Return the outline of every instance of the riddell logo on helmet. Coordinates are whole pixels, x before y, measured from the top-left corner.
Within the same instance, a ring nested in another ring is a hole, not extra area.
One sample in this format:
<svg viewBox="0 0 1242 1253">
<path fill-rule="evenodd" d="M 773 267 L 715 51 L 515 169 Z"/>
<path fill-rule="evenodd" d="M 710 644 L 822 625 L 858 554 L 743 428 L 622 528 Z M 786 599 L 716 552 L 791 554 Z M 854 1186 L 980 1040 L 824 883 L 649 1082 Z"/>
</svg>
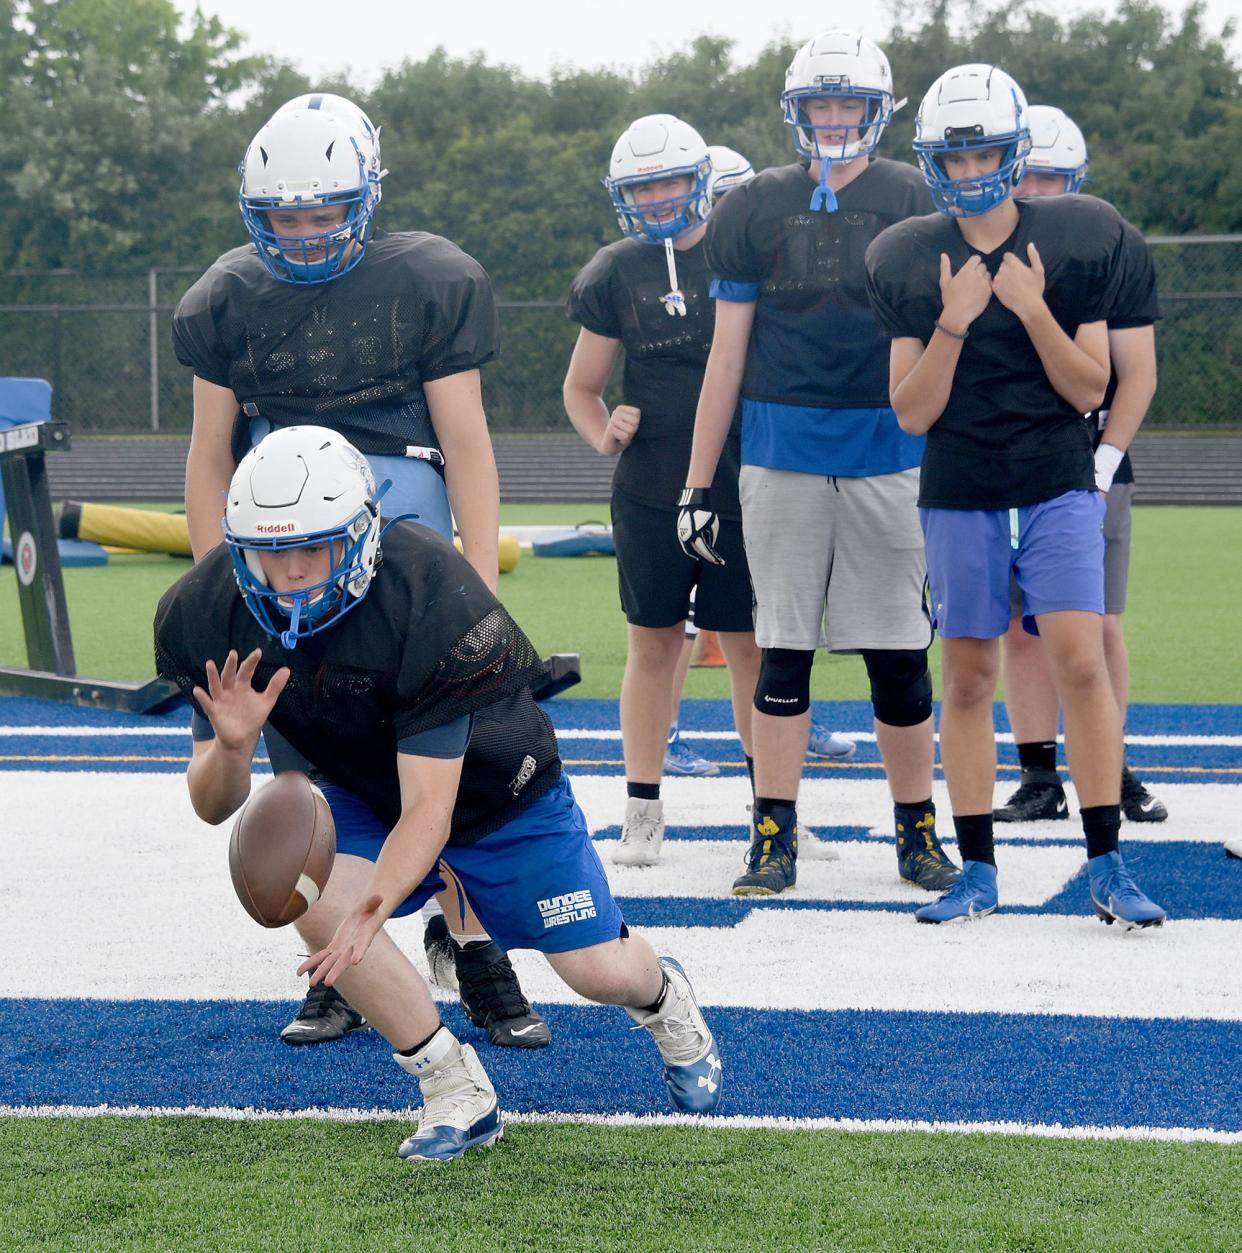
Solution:
<svg viewBox="0 0 1242 1253">
<path fill-rule="evenodd" d="M 665 167 L 663 162 L 652 165 L 638 167 L 637 173 L 657 172 L 662 171 Z"/>
<path fill-rule="evenodd" d="M 293 521 L 271 523 L 258 523 L 255 528 L 256 534 L 267 535 L 292 534 L 297 532 L 297 523 Z"/>
</svg>

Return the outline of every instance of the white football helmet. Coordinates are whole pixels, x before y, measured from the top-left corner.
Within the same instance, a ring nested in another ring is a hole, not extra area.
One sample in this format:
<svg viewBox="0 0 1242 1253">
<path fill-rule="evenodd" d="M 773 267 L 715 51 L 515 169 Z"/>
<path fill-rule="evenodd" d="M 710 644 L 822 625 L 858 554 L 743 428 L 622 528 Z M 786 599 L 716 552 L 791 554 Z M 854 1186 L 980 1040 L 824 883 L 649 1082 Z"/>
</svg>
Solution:
<svg viewBox="0 0 1242 1253">
<path fill-rule="evenodd" d="M 617 211 L 619 227 L 626 235 L 646 243 L 658 243 L 679 238 L 703 222 L 709 211 L 707 185 L 711 170 L 707 145 L 696 129 L 671 114 L 655 114 L 636 119 L 618 139 L 611 156 L 609 174 L 604 181 Z M 686 194 L 658 202 L 635 205 L 634 190 L 640 185 L 683 176 L 689 177 L 692 185 Z"/>
<path fill-rule="evenodd" d="M 708 150 L 711 166 L 707 189 L 708 202 L 713 205 L 731 189 L 753 178 L 755 173 L 749 161 L 734 149 L 721 145 L 711 145 Z"/>
<path fill-rule="evenodd" d="M 367 172 L 375 171 L 377 179 L 382 179 L 388 172 L 382 168 L 380 141 L 380 128 L 373 125 L 365 111 L 354 102 L 344 97 L 330 93 L 312 92 L 290 99 L 272 114 L 274 119 L 287 113 L 303 109 L 321 110 L 335 115 L 352 124 L 355 136 L 367 160 Z"/>
<path fill-rule="evenodd" d="M 1086 177 L 1088 168 L 1087 149 L 1083 134 L 1075 122 L 1059 108 L 1043 105 L 1029 105 L 1027 111 L 1027 121 L 1031 139 L 1031 148 L 1026 160 L 1026 172 L 1064 175 L 1066 181 L 1065 193 L 1076 193 Z"/>
<path fill-rule="evenodd" d="M 295 109 L 276 114 L 255 136 L 239 168 L 242 177 L 239 201 L 246 227 L 266 268 L 277 280 L 298 284 L 325 282 L 345 274 L 362 259 L 370 234 L 374 212 L 380 201 L 380 170 L 372 167 L 374 156 L 358 133 L 356 120 L 319 109 Z M 308 236 L 278 236 L 270 226 L 267 213 L 344 204 L 344 221 L 325 232 Z"/>
<path fill-rule="evenodd" d="M 288 648 L 331 625 L 361 601 L 370 587 L 379 551 L 381 524 L 374 475 L 365 457 L 341 434 L 321 426 L 297 426 L 276 429 L 250 450 L 237 467 L 229 487 L 224 520 L 225 539 L 244 601 L 265 632 Z M 328 544 L 331 570 L 327 578 L 293 592 L 277 592 L 270 587 L 258 554 Z"/>
<path fill-rule="evenodd" d="M 974 216 L 986 213 L 1011 195 L 1021 177 L 1032 139 L 1026 122 L 1027 106 L 1025 96 L 1015 80 L 999 68 L 984 64 L 968 64 L 945 71 L 930 87 L 919 108 L 913 145 L 937 209 L 951 216 Z M 956 180 L 950 178 L 942 161 L 945 153 L 994 148 L 1002 149 L 1001 163 L 994 173 Z"/>
<path fill-rule="evenodd" d="M 905 99 L 895 102 L 890 65 L 885 53 L 871 40 L 852 31 L 830 30 L 816 36 L 798 49 L 786 71 L 785 88 L 781 97 L 784 119 L 790 128 L 795 150 L 808 158 L 847 161 L 873 152 L 896 110 L 905 105 Z M 805 114 L 805 102 L 810 98 L 827 96 L 860 98 L 866 108 L 860 125 L 840 129 L 842 137 L 822 142 Z"/>
</svg>

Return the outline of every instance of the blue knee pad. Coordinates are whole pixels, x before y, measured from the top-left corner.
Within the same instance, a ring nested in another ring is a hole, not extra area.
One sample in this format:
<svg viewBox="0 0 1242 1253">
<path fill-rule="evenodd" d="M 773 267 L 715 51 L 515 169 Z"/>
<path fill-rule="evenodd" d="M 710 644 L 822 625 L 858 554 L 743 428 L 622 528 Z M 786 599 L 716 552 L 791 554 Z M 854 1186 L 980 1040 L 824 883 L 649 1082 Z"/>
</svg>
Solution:
<svg viewBox="0 0 1242 1253">
<path fill-rule="evenodd" d="M 871 697 L 875 719 L 887 725 L 902 727 L 919 725 L 932 715 L 932 683 L 925 650 L 862 650 L 871 686 Z"/>
<path fill-rule="evenodd" d="M 799 716 L 810 708 L 810 677 L 815 655 L 813 650 L 798 650 L 774 648 L 765 648 L 762 653 L 761 667 L 753 703 L 756 711 L 775 716 Z"/>
</svg>

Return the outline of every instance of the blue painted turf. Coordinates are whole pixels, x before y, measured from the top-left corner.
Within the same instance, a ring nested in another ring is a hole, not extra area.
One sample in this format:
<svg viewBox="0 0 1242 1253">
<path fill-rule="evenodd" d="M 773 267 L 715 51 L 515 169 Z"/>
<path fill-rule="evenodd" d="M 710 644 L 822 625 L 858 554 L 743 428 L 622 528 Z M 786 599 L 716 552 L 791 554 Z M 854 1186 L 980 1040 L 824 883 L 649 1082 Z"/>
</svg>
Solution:
<svg viewBox="0 0 1242 1253">
<path fill-rule="evenodd" d="M 1226 873 L 1227 860 L 1220 845 L 1190 842 L 1136 843 L 1122 840 L 1120 848 L 1126 863 L 1146 892 L 1166 909 L 1171 919 L 1242 919 L 1242 876 Z M 669 897 L 617 897 L 626 921 L 637 928 L 682 926 L 731 927 L 738 925 L 756 909 L 800 909 L 911 912 L 933 897 L 919 894 L 906 901 L 872 901 L 805 899 L 795 895 L 777 897 L 768 903 L 759 898 Z M 1005 905 L 1004 844 L 998 848 L 1002 913 L 1074 916 L 1088 916 L 1092 914 L 1085 862 L 1076 876 L 1048 901 L 1034 905 Z"/>
<path fill-rule="evenodd" d="M 764 1011 L 733 1008 L 709 1010 L 726 1065 L 723 1114 L 1205 1128 L 1242 1131 L 1242 1023 L 1224 1021 L 871 1011 Z M 6 1030 L 0 1034 L 0 1104 L 391 1108 L 418 1105 L 418 1089 L 390 1060 L 382 1039 L 370 1032 L 329 1047 L 293 1050 L 275 1039 L 296 1006 L 274 1001 L 209 1002 L 0 999 Z M 552 1049 L 533 1053 L 495 1049 L 449 1005 L 445 1022 L 479 1049 L 508 1110 L 659 1113 L 667 1109 L 655 1046 L 617 1010 L 551 1005 L 543 1008 L 556 1036 Z M 0 700 L 0 726 L 155 727 L 168 734 L 133 736 L 4 735 L 0 743 L 0 769 L 181 773 L 189 747 L 185 707 L 154 716 L 120 715 L 37 700 Z M 1242 919 L 1242 884 L 1216 843 L 1123 841 L 1123 852 L 1142 885 L 1177 919 Z M 909 912 L 923 900 L 912 894 L 908 903 L 700 898 L 627 898 L 621 905 L 634 926 L 734 926 L 755 909 L 879 909 Z M 1160 782 L 1242 782 L 1242 748 L 1167 745 L 1130 747 L 1130 762 Z M 1133 706 L 1128 721 L 1132 735 L 1242 735 L 1242 706 Z M 559 699 L 546 706 L 559 728 L 617 728 L 616 701 Z M 619 741 L 565 740 L 564 757 L 583 761 L 573 773 L 618 774 Z M 1047 902 L 1009 912 L 1084 916 L 1090 909 L 1083 872 Z M 727 730 L 730 724 L 726 701 L 689 701 L 682 708 L 684 730 Z M 821 703 L 816 711 L 828 725 L 845 730 L 870 726 L 867 704 Z M 878 777 L 874 745 L 864 744 L 850 766 L 811 766 L 847 778 Z M 673 838 L 741 841 L 745 827 L 691 827 Z M 691 742 L 720 761 L 741 760 L 733 740 Z M 839 842 L 867 837 L 862 827 L 817 827 L 821 837 Z M 1078 844 L 1076 823 L 1060 834 L 1021 844 L 1048 847 Z M 1230 812 L 1222 812 L 1212 839 L 1232 833 Z M 998 839 L 1003 893 L 1007 832 Z M 1002 745 L 1001 761 L 1013 764 L 1013 747 Z"/>
<path fill-rule="evenodd" d="M 100 736 L 59 736 L 40 733 L 9 733 L 0 738 L 0 770 L 27 770 L 179 773 L 189 754 L 188 706 L 155 715 L 126 715 L 30 699 L 0 699 L 0 727 L 71 726 L 100 729 Z M 1129 745 L 1128 758 L 1133 768 L 1161 782 L 1242 782 L 1242 748 L 1222 745 Z M 1133 734 L 1192 735 L 1242 735 L 1242 706 L 1166 706 L 1132 705 L 1127 729 Z M 621 741 L 562 736 L 561 751 L 571 770 L 609 776 L 621 776 Z M 545 705 L 558 729 L 617 729 L 616 701 L 557 699 Z M 845 763 L 807 761 L 807 777 L 881 778 L 882 772 L 875 743 L 860 743 L 855 757 Z M 728 701 L 699 700 L 683 702 L 681 723 L 685 733 L 700 730 L 725 731 L 732 727 Z M 816 713 L 827 725 L 848 730 L 871 726 L 870 706 L 862 702 L 817 702 Z M 745 771 L 738 742 L 732 739 L 691 742 L 696 752 L 721 764 L 723 774 L 741 776 Z M 1001 778 L 1016 776 L 1016 752 L 1012 744 L 998 746 Z M 114 728 L 140 728 L 168 733 L 120 736 L 106 734 Z M 996 705 L 997 726 L 1005 727 L 1004 706 Z"/>
<path fill-rule="evenodd" d="M 1055 1016 L 846 1011 L 815 1012 L 714 1009 L 710 1015 L 725 1065 L 725 1097 L 718 1113 L 768 1116 L 973 1121 L 1242 1129 L 1242 1024 L 1188 1020 L 1142 1020 Z M 391 1061 L 382 1039 L 368 1031 L 334 1045 L 292 1050 L 275 1038 L 295 1006 L 282 1002 L 0 1001 L 6 1029 L 0 1039 L 0 1104 L 61 1105 L 401 1108 L 419 1104 L 418 1088 Z M 463 1039 L 476 1044 L 507 1110 L 598 1113 L 667 1111 L 656 1050 L 619 1010 L 551 1005 L 544 1010 L 555 1037 L 550 1049 L 537 1052 L 495 1049 L 451 1007 L 444 1019 Z"/>
</svg>

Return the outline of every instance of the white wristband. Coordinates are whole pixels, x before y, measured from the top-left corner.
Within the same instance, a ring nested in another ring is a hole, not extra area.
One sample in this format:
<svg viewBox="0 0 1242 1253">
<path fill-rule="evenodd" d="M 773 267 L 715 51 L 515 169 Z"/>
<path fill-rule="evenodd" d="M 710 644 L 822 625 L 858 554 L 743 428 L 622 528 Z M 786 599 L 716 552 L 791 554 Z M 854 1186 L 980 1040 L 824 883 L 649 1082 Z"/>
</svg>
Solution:
<svg viewBox="0 0 1242 1253">
<path fill-rule="evenodd" d="M 1094 459 L 1094 469 L 1096 486 L 1099 491 L 1108 492 L 1111 487 L 1115 474 L 1125 454 L 1122 449 L 1107 443 L 1101 443 L 1096 449 Z"/>
</svg>

